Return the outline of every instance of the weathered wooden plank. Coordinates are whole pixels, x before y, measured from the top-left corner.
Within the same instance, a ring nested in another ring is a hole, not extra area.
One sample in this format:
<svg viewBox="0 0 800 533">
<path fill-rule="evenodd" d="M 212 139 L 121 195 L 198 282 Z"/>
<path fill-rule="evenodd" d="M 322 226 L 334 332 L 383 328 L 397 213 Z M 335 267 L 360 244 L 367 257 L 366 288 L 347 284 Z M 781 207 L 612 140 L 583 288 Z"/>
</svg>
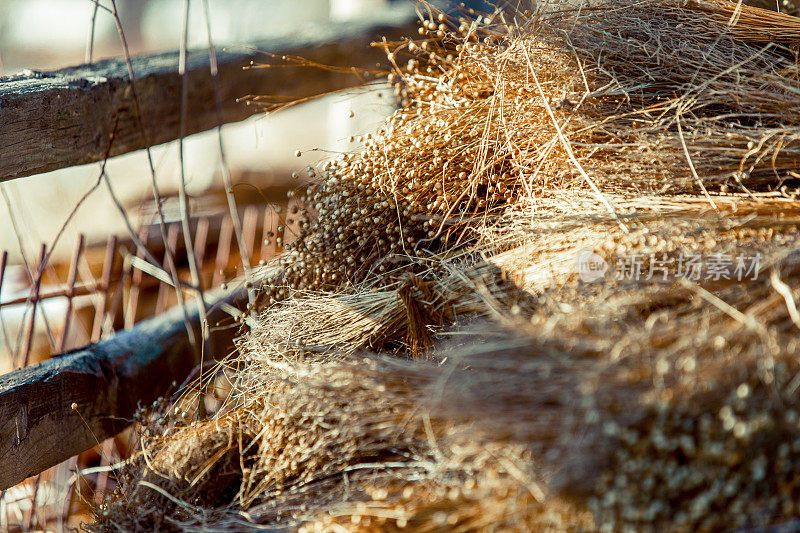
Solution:
<svg viewBox="0 0 800 533">
<path fill-rule="evenodd" d="M 137 126 L 133 96 L 126 63 L 120 58 L 48 72 L 33 72 L 0 78 L 0 182 L 66 167 L 102 160 L 109 151 L 109 139 L 117 119 L 118 124 L 110 152 L 111 156 L 145 148 L 145 138 Z M 364 79 L 354 74 L 305 67 L 299 68 L 242 69 L 252 62 L 276 62 L 258 51 L 301 57 L 326 65 L 372 68 L 386 56 L 368 44 L 382 36 L 392 39 L 408 33 L 413 25 L 413 13 L 405 3 L 381 17 L 368 22 L 352 22 L 310 26 L 294 35 L 219 51 L 218 60 L 224 123 L 242 120 L 259 110 L 236 100 L 244 96 L 266 94 L 295 99 L 364 83 Z M 149 145 L 160 144 L 177 138 L 179 127 L 180 81 L 177 73 L 178 54 L 173 52 L 133 57 L 135 83 Z M 187 58 L 188 95 L 189 103 L 186 124 L 187 135 L 207 130 L 217 125 L 214 91 L 207 49 L 189 51 Z"/>
<path fill-rule="evenodd" d="M 10 487 L 93 446 L 129 425 L 138 403 L 147 404 L 172 389 L 175 382 L 181 383 L 197 363 L 187 338 L 182 310 L 174 308 L 109 339 L 62 355 L 39 364 L 0 376 L 0 490 Z M 212 325 L 226 316 L 219 308 L 221 302 L 243 305 L 247 302 L 246 290 L 239 290 L 209 299 L 215 304 L 209 314 L 209 320 Z M 214 330 L 213 339 L 217 354 L 229 352 L 236 328 Z M 195 306 L 189 306 L 190 320 L 199 333 L 200 322 Z M 73 403 L 77 404 L 80 415 L 70 407 Z"/>
</svg>

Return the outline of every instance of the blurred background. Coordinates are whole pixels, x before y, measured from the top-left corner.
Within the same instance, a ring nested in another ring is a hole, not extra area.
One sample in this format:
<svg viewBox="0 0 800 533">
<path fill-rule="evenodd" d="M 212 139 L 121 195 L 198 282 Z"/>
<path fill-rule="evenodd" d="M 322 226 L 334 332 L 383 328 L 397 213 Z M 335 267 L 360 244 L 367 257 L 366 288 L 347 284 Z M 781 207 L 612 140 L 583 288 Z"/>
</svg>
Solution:
<svg viewBox="0 0 800 533">
<path fill-rule="evenodd" d="M 285 180 L 287 170 L 300 168 L 323 154 L 308 149 L 345 150 L 348 137 L 370 129 L 385 116 L 392 103 L 358 90 L 308 104 L 298 109 L 268 117 L 260 116 L 224 127 L 225 144 L 232 173 L 241 179 L 245 176 L 257 187 L 269 186 L 276 180 Z M 0 0 L 0 73 L 7 75 L 26 70 L 45 70 L 84 63 L 95 6 L 90 0 Z M 391 8 L 386 0 L 210 0 L 212 37 L 218 49 L 250 43 L 266 38 L 295 33 L 307 25 L 380 14 L 375 11 Z M 86 165 L 6 183 L 34 255 L 40 241 L 50 238 L 78 199 L 97 176 L 96 165 Z M 183 13 L 183 0 L 116 0 L 132 54 L 177 50 L 180 42 Z M 191 136 L 186 144 L 190 193 L 194 196 L 219 185 L 219 157 L 215 131 Z M 143 152 L 111 159 L 107 168 L 118 195 L 128 203 L 149 197 L 149 174 Z M 83 209 L 72 230 L 104 234 L 121 223 L 109 199 L 100 191 Z M 123 53 L 113 18 L 100 8 L 95 17 L 93 60 L 118 56 Z M 176 142 L 155 149 L 159 184 L 165 193 L 175 189 L 178 165 Z M 189 47 L 205 47 L 208 39 L 201 1 L 191 3 L 189 27 Z M 11 231 L 1 231 L 0 249 L 8 249 L 12 258 L 19 259 L 16 238 Z M 0 228 L 10 228 L 9 211 L 0 205 Z M 293 155 L 298 148 L 309 155 L 299 161 Z M 100 229 L 95 223 L 100 217 L 104 223 Z M 360 111 L 351 118 L 350 110 Z"/>
</svg>

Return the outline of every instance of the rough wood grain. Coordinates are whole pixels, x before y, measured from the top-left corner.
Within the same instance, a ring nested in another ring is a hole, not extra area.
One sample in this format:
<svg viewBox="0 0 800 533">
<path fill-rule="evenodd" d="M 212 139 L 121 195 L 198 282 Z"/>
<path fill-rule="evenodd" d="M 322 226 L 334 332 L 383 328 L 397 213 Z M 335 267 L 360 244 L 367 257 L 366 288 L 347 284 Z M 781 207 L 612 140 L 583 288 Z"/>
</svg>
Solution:
<svg viewBox="0 0 800 533">
<path fill-rule="evenodd" d="M 71 166 L 102 160 L 109 149 L 109 140 L 115 121 L 120 120 L 110 154 L 118 155 L 145 147 L 145 138 L 151 146 L 178 138 L 180 87 L 177 52 L 133 57 L 133 67 L 146 137 L 136 125 L 130 80 L 124 59 L 105 60 L 93 64 L 46 72 L 32 72 L 0 78 L 0 182 Z M 395 40 L 413 29 L 413 14 L 407 5 L 399 5 L 378 20 L 310 26 L 296 35 L 218 51 L 218 60 L 224 123 L 241 120 L 257 112 L 259 108 L 237 101 L 241 96 L 266 94 L 295 99 L 363 83 L 364 78 L 357 75 L 309 68 L 242 69 L 252 63 L 276 63 L 260 52 L 302 57 L 320 63 L 342 67 L 374 68 L 386 55 L 368 45 L 382 36 Z M 190 51 L 187 57 L 187 74 L 189 84 L 187 134 L 208 130 L 218 125 L 207 49 Z"/>
<path fill-rule="evenodd" d="M 195 366 L 195 356 L 188 342 L 181 308 L 174 308 L 166 313 L 142 322 L 131 330 L 120 332 L 110 339 L 62 355 L 42 363 L 0 376 L 0 491 L 98 444 L 95 438 L 102 440 L 117 433 L 129 425 L 138 403 L 146 404 L 175 388 L 175 383 L 180 384 Z M 246 290 L 241 289 L 208 300 L 215 303 L 208 317 L 212 325 L 226 317 L 219 309 L 220 302 L 245 305 L 247 300 Z M 229 354 L 236 328 L 214 330 L 215 354 Z M 195 306 L 189 306 L 191 320 L 199 335 L 200 323 Z M 73 402 L 77 404 L 81 417 L 70 407 Z"/>
</svg>

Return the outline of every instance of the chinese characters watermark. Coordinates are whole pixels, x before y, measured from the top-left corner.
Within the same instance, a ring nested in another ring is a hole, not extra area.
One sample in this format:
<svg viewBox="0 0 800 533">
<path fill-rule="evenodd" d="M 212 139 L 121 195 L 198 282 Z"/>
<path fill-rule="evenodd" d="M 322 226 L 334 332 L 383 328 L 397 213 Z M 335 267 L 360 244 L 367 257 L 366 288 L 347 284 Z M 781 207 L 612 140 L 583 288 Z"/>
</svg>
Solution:
<svg viewBox="0 0 800 533">
<path fill-rule="evenodd" d="M 591 282 L 606 277 L 606 272 L 610 270 L 616 280 L 665 282 L 685 279 L 690 281 L 755 280 L 759 273 L 759 267 L 762 257 L 760 253 L 752 254 L 714 254 L 710 255 L 677 253 L 677 255 L 661 254 L 648 255 L 634 254 L 615 258 L 612 266 L 601 256 L 592 250 L 584 249 L 579 252 L 576 258 L 576 271 L 583 282 Z"/>
</svg>

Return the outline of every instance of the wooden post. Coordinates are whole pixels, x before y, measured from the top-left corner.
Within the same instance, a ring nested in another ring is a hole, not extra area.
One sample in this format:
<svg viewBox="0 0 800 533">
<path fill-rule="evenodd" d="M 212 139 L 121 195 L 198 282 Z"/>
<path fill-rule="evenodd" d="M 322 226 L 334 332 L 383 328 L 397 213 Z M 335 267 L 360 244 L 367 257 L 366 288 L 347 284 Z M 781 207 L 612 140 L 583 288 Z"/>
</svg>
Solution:
<svg viewBox="0 0 800 533">
<path fill-rule="evenodd" d="M 146 404 L 174 390 L 175 384 L 181 383 L 195 365 L 194 354 L 187 338 L 182 311 L 176 307 L 159 316 L 143 321 L 130 330 L 120 332 L 107 340 L 56 357 L 47 361 L 0 376 L 0 491 L 98 444 L 95 438 L 101 441 L 128 426 L 139 403 Z M 210 318 L 212 325 L 228 316 L 219 310 L 221 304 L 245 305 L 247 301 L 246 289 L 241 288 L 233 292 L 218 291 L 209 294 Z M 215 347 L 227 354 L 237 329 L 215 328 Z M 195 307 L 190 305 L 190 322 L 200 334 L 199 318 Z M 73 403 L 77 404 L 77 412 L 70 408 Z"/>
<path fill-rule="evenodd" d="M 90 163 L 146 147 L 134 113 L 131 86 L 125 59 L 117 58 L 49 72 L 34 72 L 0 78 L 0 182 L 75 165 Z M 332 23 L 307 28 L 304 32 L 243 46 L 231 47 L 217 52 L 223 122 L 238 121 L 258 112 L 261 108 L 239 101 L 248 95 L 271 95 L 286 101 L 362 84 L 370 79 L 358 74 L 357 68 L 376 69 L 376 62 L 385 62 L 385 53 L 368 45 L 382 36 L 395 40 L 414 31 L 415 16 L 410 4 L 401 6 L 379 21 Z M 154 145 L 177 139 L 179 133 L 180 83 L 177 52 L 136 56 L 132 60 L 143 123 L 149 140 Z M 212 129 L 218 125 L 216 102 L 207 49 L 198 49 L 187 53 L 188 106 L 185 124 L 185 135 Z M 281 56 L 297 57 L 336 67 L 340 72 L 319 68 L 297 67 L 282 61 Z M 245 68 L 258 63 L 279 64 L 277 68 Z M 109 138 L 116 122 L 117 127 L 109 154 Z"/>
</svg>

